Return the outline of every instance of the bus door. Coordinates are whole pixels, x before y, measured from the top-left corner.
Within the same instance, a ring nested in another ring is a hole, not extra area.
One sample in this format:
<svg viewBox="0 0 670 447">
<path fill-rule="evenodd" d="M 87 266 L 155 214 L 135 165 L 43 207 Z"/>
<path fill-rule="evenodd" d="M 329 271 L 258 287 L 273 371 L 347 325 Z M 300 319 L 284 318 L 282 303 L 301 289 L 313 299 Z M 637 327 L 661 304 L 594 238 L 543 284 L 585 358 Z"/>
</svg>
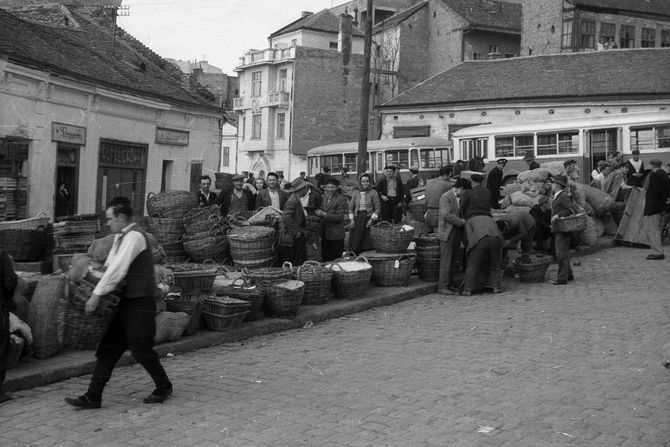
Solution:
<svg viewBox="0 0 670 447">
<path fill-rule="evenodd" d="M 597 165 L 598 161 L 607 159 L 608 155 L 618 150 L 619 131 L 618 128 L 607 128 L 605 129 L 594 129 L 589 131 L 587 139 L 588 145 L 588 162 L 586 168 L 587 170 L 584 174 L 584 179 L 590 181 L 590 173 Z"/>
</svg>

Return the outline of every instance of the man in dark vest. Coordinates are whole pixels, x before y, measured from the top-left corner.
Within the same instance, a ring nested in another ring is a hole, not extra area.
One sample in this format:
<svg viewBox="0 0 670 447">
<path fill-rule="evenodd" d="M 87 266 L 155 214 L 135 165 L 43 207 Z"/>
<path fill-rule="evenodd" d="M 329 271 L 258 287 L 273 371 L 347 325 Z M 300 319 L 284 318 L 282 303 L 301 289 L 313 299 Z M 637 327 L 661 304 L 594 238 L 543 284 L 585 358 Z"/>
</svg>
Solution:
<svg viewBox="0 0 670 447">
<path fill-rule="evenodd" d="M 237 174 L 232 177 L 233 188 L 231 191 L 221 192 L 218 197 L 216 202 L 219 204 L 222 216 L 232 215 L 241 211 L 250 211 L 254 209 L 255 201 L 253 194 L 248 190 L 244 188 L 244 176 Z"/>
<path fill-rule="evenodd" d="M 85 306 L 86 313 L 92 313 L 99 306 L 100 297 L 120 288 L 118 309 L 96 351 L 96 362 L 87 393 L 78 397 L 66 397 L 65 402 L 77 408 L 88 409 L 100 408 L 102 394 L 116 364 L 127 348 L 133 356 L 147 371 L 155 383 L 155 390 L 144 399 L 144 403 L 161 403 L 173 393 L 172 384 L 159 360 L 158 356 L 153 348 L 156 328 L 155 318 L 156 310 L 154 295 L 156 288 L 151 248 L 145 234 L 132 223 L 132 209 L 130 200 L 124 197 L 118 197 L 111 200 L 106 212 L 107 222 L 115 236 L 111 251 L 105 263 L 106 270 Z"/>
<path fill-rule="evenodd" d="M 201 207 L 206 207 L 212 205 L 216 203 L 217 195 L 216 193 L 210 191 L 211 186 L 212 182 L 211 178 L 207 175 L 200 176 L 200 188 L 197 193 L 200 208 Z"/>
</svg>

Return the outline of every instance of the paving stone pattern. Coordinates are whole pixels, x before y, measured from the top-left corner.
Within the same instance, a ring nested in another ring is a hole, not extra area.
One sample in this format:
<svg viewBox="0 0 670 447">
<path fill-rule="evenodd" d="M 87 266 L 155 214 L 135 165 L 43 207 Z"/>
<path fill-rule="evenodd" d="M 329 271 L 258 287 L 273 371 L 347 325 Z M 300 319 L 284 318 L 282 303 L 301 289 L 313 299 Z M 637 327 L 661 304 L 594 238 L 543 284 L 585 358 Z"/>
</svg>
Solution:
<svg viewBox="0 0 670 447">
<path fill-rule="evenodd" d="M 90 377 L 86 376 L 15 393 L 15 401 L 0 405 L 0 445 L 8 447 L 28 445 L 57 446 L 450 446 L 670 446 L 670 372 L 660 365 L 660 347 L 670 339 L 668 280 L 670 261 L 644 261 L 645 250 L 619 247 L 578 259 L 581 265 L 574 268 L 577 281 L 562 287 L 546 284 L 522 284 L 506 279 L 506 293 L 468 297 L 446 297 L 434 294 L 291 331 L 253 338 L 245 342 L 213 347 L 163 359 L 176 388 L 173 398 L 161 405 L 147 406 L 140 401 L 152 388 L 146 373 L 137 365 L 116 369 L 100 410 L 76 411 L 63 404 L 63 396 L 82 394 Z"/>
</svg>

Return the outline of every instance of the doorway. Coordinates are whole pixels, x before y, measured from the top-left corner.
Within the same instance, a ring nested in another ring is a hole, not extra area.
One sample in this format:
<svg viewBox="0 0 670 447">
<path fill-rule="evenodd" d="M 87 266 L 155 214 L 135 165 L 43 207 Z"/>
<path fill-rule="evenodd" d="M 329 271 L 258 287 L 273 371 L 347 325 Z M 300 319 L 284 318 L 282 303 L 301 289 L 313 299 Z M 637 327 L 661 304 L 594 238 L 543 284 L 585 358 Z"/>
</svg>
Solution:
<svg viewBox="0 0 670 447">
<path fill-rule="evenodd" d="M 590 131 L 589 134 L 590 160 L 589 173 L 597 166 L 598 161 L 603 160 L 607 160 L 608 156 L 618 150 L 618 134 L 619 130 L 616 128 L 610 128 L 608 129 L 595 129 Z"/>
<path fill-rule="evenodd" d="M 78 180 L 79 152 L 80 150 L 78 146 L 68 146 L 59 144 L 57 148 L 56 178 L 54 208 L 54 217 L 75 215 L 77 211 L 78 189 Z M 60 187 L 64 185 L 64 190 Z"/>
<path fill-rule="evenodd" d="M 135 216 L 143 216 L 146 184 L 147 145 L 102 140 L 100 148 L 99 164 L 97 184 L 96 211 L 104 213 L 105 206 L 113 198 L 119 196 L 127 197 L 130 201 Z"/>
</svg>

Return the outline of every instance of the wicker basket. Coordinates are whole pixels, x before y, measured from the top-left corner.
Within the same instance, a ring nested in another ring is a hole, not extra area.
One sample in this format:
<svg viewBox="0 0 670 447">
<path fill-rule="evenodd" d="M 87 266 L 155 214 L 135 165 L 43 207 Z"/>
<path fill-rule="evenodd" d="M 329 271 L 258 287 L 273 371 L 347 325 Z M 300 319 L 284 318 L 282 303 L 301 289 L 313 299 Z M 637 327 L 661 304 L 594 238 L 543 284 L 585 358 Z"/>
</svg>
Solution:
<svg viewBox="0 0 670 447">
<path fill-rule="evenodd" d="M 157 241 L 162 245 L 168 243 L 172 243 L 181 239 L 184 233 L 184 224 L 182 219 L 151 217 L 146 218 L 149 231 L 151 233 L 155 236 Z"/>
<path fill-rule="evenodd" d="M 270 258 L 276 257 L 276 251 L 273 245 L 269 247 L 258 249 L 250 249 L 246 250 L 234 249 L 231 248 L 230 253 L 232 258 L 235 263 L 242 261 L 255 261 Z"/>
<path fill-rule="evenodd" d="M 0 231 L 11 230 L 38 230 L 40 229 L 44 230 L 49 223 L 49 217 L 45 212 L 41 212 L 35 217 L 21 220 L 0 222 Z"/>
<path fill-rule="evenodd" d="M 95 239 L 95 235 L 91 233 L 89 234 L 63 234 L 54 236 L 55 246 L 56 249 L 65 250 L 78 250 L 87 249 Z"/>
<path fill-rule="evenodd" d="M 192 261 L 198 262 L 202 262 L 207 259 L 211 259 L 219 262 L 226 258 L 229 250 L 229 245 L 222 226 L 216 224 L 211 226 L 207 232 L 203 233 L 193 234 L 184 236 L 183 241 L 185 251 Z"/>
<path fill-rule="evenodd" d="M 30 262 L 39 260 L 46 247 L 46 233 L 44 229 L 39 230 L 17 229 L 0 230 L 0 247 L 2 247 L 12 256 L 15 261 L 25 261 Z"/>
<path fill-rule="evenodd" d="M 95 311 L 90 314 L 86 314 L 85 309 L 86 302 L 90 297 L 95 285 L 83 279 L 79 284 L 69 281 L 69 295 L 66 307 L 64 321 L 66 336 L 66 345 L 73 349 L 85 350 L 94 349 L 98 346 L 116 312 L 119 298 L 111 294 L 102 296 L 99 304 Z"/>
<path fill-rule="evenodd" d="M 173 271 L 174 285 L 180 288 L 185 293 L 198 291 L 202 291 L 206 293 L 211 291 L 214 280 L 216 276 L 216 269 L 209 265 L 184 263 L 186 264 L 181 264 L 167 265 L 167 268 Z"/>
<path fill-rule="evenodd" d="M 440 246 L 440 239 L 434 234 L 423 234 L 423 233 L 413 238 L 417 248 L 422 247 L 429 247 Z"/>
<path fill-rule="evenodd" d="M 319 305 L 327 303 L 329 299 L 333 298 L 334 294 L 332 286 L 333 273 L 332 270 L 325 268 L 321 263 L 314 261 L 307 261 L 295 269 L 295 278 L 304 283 L 304 288 L 302 305 Z"/>
<path fill-rule="evenodd" d="M 291 279 L 293 272 L 293 265 L 289 262 L 285 262 L 282 267 L 270 267 L 254 269 L 244 270 L 245 275 L 249 279 L 251 283 L 266 291 L 274 285 Z"/>
<path fill-rule="evenodd" d="M 149 216 L 156 217 L 179 219 L 183 219 L 186 212 L 194 208 L 198 208 L 199 206 L 197 195 L 188 191 L 177 191 L 172 191 L 162 192 L 157 194 L 150 192 L 147 197 L 146 204 L 147 211 Z"/>
<path fill-rule="evenodd" d="M 348 254 L 348 255 L 335 261 L 325 264 L 325 267 L 333 271 L 333 286 L 336 298 L 349 299 L 356 299 L 364 297 L 369 285 L 372 273 L 372 267 L 364 257 L 356 257 Z M 355 271 L 346 271 L 340 264 L 344 262 L 353 262 L 362 262 L 368 267 Z"/>
<path fill-rule="evenodd" d="M 271 206 L 267 206 L 256 211 L 248 220 L 249 225 L 258 226 L 273 226 L 275 222 L 280 221 L 283 214 L 281 210 Z"/>
<path fill-rule="evenodd" d="M 204 299 L 201 305 L 201 311 L 223 316 L 224 315 L 230 315 L 249 311 L 252 303 L 248 301 L 238 299 L 225 296 L 214 296 Z"/>
<path fill-rule="evenodd" d="M 543 257 L 537 259 L 537 262 L 529 263 L 523 263 L 519 262 L 520 258 L 515 259 L 513 264 L 521 282 L 535 283 L 544 282 L 546 273 L 551 262 L 551 257 Z"/>
<path fill-rule="evenodd" d="M 404 253 L 394 254 L 380 253 L 373 251 L 369 251 L 361 254 L 372 265 L 372 281 L 376 284 L 383 287 L 398 286 L 405 286 L 409 283 L 409 279 L 415 265 L 416 257 L 416 253 Z"/>
<path fill-rule="evenodd" d="M 221 219 L 221 213 L 218 205 L 210 205 L 210 206 L 199 208 L 194 208 L 187 211 L 183 218 L 184 227 L 192 227 L 195 225 L 206 223 L 211 224 L 219 223 Z"/>
<path fill-rule="evenodd" d="M 277 257 L 274 252 L 270 257 L 265 258 L 246 261 L 234 261 L 234 267 L 242 269 L 253 270 L 272 267 L 276 263 Z"/>
<path fill-rule="evenodd" d="M 302 302 L 304 290 L 304 282 L 295 280 L 290 280 L 273 285 L 267 292 L 265 300 L 265 306 L 266 312 L 269 316 L 280 317 L 295 317 Z"/>
<path fill-rule="evenodd" d="M 266 294 L 264 290 L 249 283 L 247 279 L 243 278 L 235 278 L 229 285 L 223 286 L 217 286 L 215 292 L 217 296 L 225 296 L 250 302 L 251 304 L 249 312 L 245 318 L 245 321 L 251 321 L 259 319 L 263 317 L 263 313 L 262 309 L 264 300 Z"/>
<path fill-rule="evenodd" d="M 441 252 L 440 245 L 440 240 L 435 235 L 426 235 L 422 234 L 414 238 L 416 246 L 415 251 L 417 256 L 415 265 L 420 280 L 434 282 L 439 280 L 439 269 Z"/>
<path fill-rule="evenodd" d="M 370 227 L 370 236 L 373 246 L 376 251 L 386 253 L 402 253 L 406 252 L 410 243 L 413 239 L 414 233 L 414 228 L 401 225 L 396 225 L 382 221 Z"/>
<path fill-rule="evenodd" d="M 272 228 L 260 226 L 245 226 L 241 227 L 233 227 L 228 233 L 228 238 L 230 245 L 231 253 L 238 253 L 249 250 L 256 250 L 272 248 L 275 242 L 275 232 Z"/>
<path fill-rule="evenodd" d="M 53 224 L 53 235 L 76 234 L 97 234 L 100 230 L 100 222 L 97 220 L 80 220 L 76 221 L 63 221 Z"/>
<path fill-rule="evenodd" d="M 177 296 L 176 299 L 165 299 L 166 307 L 167 312 L 184 312 L 190 316 L 189 322 L 182 334 L 184 336 L 194 335 L 197 332 L 200 325 L 200 305 L 199 301 L 188 296 L 183 296 L 181 297 Z"/>
<path fill-rule="evenodd" d="M 248 311 L 241 312 L 236 314 L 222 315 L 215 314 L 204 311 L 202 313 L 207 329 L 212 331 L 223 332 L 228 330 L 242 323 L 247 315 Z"/>
<path fill-rule="evenodd" d="M 553 233 L 566 232 L 576 232 L 584 230 L 587 228 L 587 217 L 586 213 L 578 213 L 570 216 L 564 217 L 560 217 L 551 223 L 551 229 Z"/>
</svg>

